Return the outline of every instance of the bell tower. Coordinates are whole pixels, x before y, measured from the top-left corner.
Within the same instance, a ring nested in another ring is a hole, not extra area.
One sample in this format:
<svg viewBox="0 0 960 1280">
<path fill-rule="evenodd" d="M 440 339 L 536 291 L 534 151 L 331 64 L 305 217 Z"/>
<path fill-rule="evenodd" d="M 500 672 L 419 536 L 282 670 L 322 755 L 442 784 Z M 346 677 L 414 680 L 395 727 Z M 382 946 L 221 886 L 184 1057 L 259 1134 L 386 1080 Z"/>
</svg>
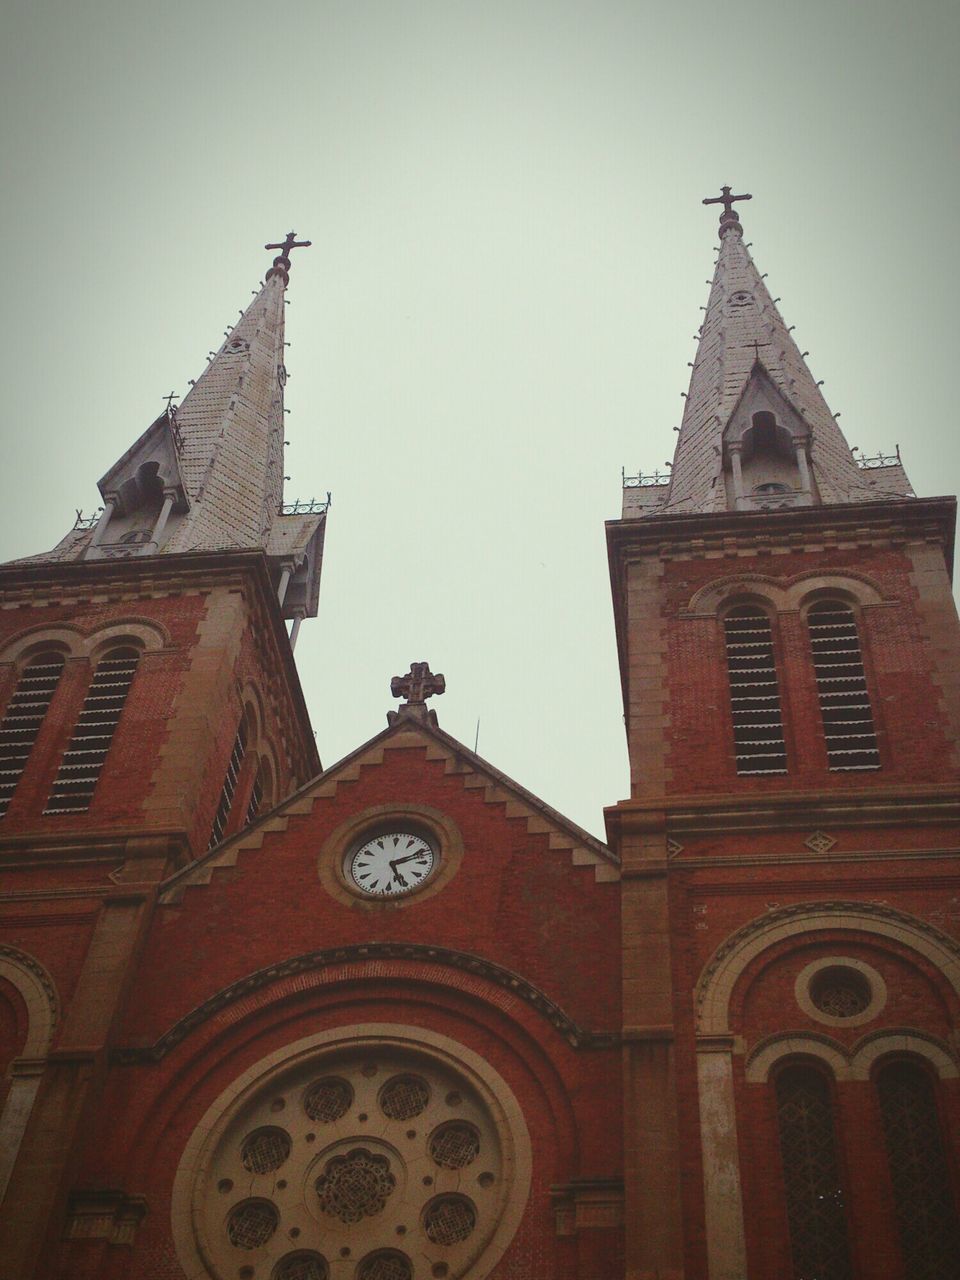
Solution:
<svg viewBox="0 0 960 1280">
<path fill-rule="evenodd" d="M 634 1275 L 679 1274 L 722 1280 L 789 1274 L 814 1230 L 789 1198 L 791 1168 L 777 1145 L 775 1082 L 774 1044 L 833 1045 L 854 1062 L 864 1034 L 880 1037 L 913 1017 L 912 1034 L 933 1036 L 935 997 L 920 1011 L 888 1009 L 861 1034 L 839 1016 L 823 1025 L 803 969 L 832 956 L 856 988 L 860 962 L 879 973 L 895 962 L 867 923 L 853 936 L 846 926 L 861 911 L 888 910 L 899 919 L 903 945 L 917 917 L 943 923 L 942 893 L 960 890 L 956 853 L 957 775 L 960 758 L 960 639 L 951 591 L 955 500 L 915 497 L 898 455 L 855 458 L 749 253 L 733 196 L 723 188 L 717 260 L 670 474 L 626 478 L 621 519 L 608 523 L 608 548 L 631 771 L 631 797 L 607 812 L 608 834 L 623 861 L 624 997 L 628 1256 L 637 1259 Z M 845 1188 L 844 1244 L 853 1269 L 822 1274 L 907 1276 L 892 1214 L 891 1176 L 878 1171 Z M 715 979 L 743 930 L 761 937 L 768 917 L 779 911 L 773 931 L 786 956 L 760 980 L 715 997 Z M 852 1126 L 834 1095 L 839 1170 L 869 1147 L 876 1170 L 888 1167 L 878 1120 L 856 1154 Z M 855 1072 L 845 1066 L 828 1088 L 842 1092 Z M 873 1104 L 858 1094 L 850 1108 Z"/>
<path fill-rule="evenodd" d="M 20 1100 L 4 1112 L 18 1127 L 0 1141 L 0 1199 L 6 1191 L 0 1249 L 5 1276 L 34 1274 L 46 1221 L 65 1196 L 78 1136 L 99 1093 L 115 1027 L 151 917 L 158 883 L 241 829 L 320 771 L 317 753 L 292 654 L 301 621 L 316 614 L 328 501 L 286 503 L 283 490 L 284 307 L 293 249 L 306 246 L 291 234 L 279 245 L 265 279 L 177 408 L 172 402 L 102 477 L 99 516 L 78 522 L 52 551 L 0 567 L 4 606 L 0 631 L 0 860 L 2 871 L 3 978 L 26 974 L 24 991 L 73 992 L 64 1019 L 51 1007 L 47 1042 L 34 1048 L 35 1070 L 15 1043 L 12 1089 Z"/>
</svg>

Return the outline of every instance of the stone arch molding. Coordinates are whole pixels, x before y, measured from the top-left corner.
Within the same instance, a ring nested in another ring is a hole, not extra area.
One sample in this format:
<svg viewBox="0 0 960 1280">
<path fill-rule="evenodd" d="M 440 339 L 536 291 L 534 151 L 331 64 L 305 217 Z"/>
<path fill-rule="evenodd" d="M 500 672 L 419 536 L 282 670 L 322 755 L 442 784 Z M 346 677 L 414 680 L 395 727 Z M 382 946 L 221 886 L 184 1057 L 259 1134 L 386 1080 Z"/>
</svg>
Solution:
<svg viewBox="0 0 960 1280">
<path fill-rule="evenodd" d="M 0 1118 L 0 1202 L 4 1196 L 37 1093 L 44 1064 L 59 1019 L 60 1003 L 54 983 L 46 969 L 34 958 L 12 946 L 2 945 L 0 949 L 0 976 L 18 990 L 26 1006 L 28 1017 L 27 1037 L 21 1055 L 13 1063 L 13 1077 Z"/>
<path fill-rule="evenodd" d="M 170 637 L 165 628 L 150 619 L 133 616 L 113 620 L 108 624 L 87 634 L 72 625 L 50 626 L 39 625 L 21 633 L 7 644 L 0 654 L 0 662 L 17 665 L 30 655 L 48 648 L 59 650 L 66 658 L 97 659 L 104 649 L 125 642 L 133 643 L 144 651 L 154 651 L 170 647 Z"/>
<path fill-rule="evenodd" d="M 849 1051 L 839 1042 L 828 1036 L 807 1032 L 787 1033 L 767 1038 L 755 1047 L 748 1057 L 746 1065 L 746 1079 L 748 1083 L 763 1083 L 768 1080 L 771 1070 L 784 1059 L 800 1056 L 813 1057 L 823 1062 L 838 1081 L 868 1081 L 874 1065 L 881 1057 L 896 1053 L 925 1059 L 941 1079 L 952 1079 L 960 1077 L 956 1062 L 948 1047 L 936 1038 L 907 1029 L 887 1028 L 864 1037 Z"/>
<path fill-rule="evenodd" d="M 697 591 L 690 600 L 685 611 L 687 616 L 713 617 L 728 605 L 743 599 L 766 602 L 777 613 L 798 611 L 815 597 L 837 595 L 862 607 L 881 605 L 885 603 L 878 584 L 866 575 L 849 571 L 842 574 L 809 573 L 790 579 L 780 579 L 768 575 L 750 574 L 731 575 L 712 581 Z"/>
<path fill-rule="evenodd" d="M 788 938 L 802 938 L 804 934 L 821 930 L 862 932 L 892 939 L 908 947 L 928 960 L 947 980 L 960 1001 L 960 947 L 954 940 L 920 919 L 890 908 L 868 904 L 841 901 L 801 904 L 776 910 L 750 922 L 721 944 L 703 970 L 696 989 L 697 1032 L 699 1036 L 729 1036 L 729 1004 L 735 984 L 750 962 L 774 944 Z"/>
</svg>

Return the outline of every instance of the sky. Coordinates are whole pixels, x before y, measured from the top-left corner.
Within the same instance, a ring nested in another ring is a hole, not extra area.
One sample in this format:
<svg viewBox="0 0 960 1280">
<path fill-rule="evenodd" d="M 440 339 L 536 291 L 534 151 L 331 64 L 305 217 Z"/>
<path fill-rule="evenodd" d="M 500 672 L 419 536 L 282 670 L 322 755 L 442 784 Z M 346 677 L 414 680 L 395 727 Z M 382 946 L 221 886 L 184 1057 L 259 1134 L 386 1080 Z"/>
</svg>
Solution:
<svg viewBox="0 0 960 1280">
<path fill-rule="evenodd" d="M 753 254 L 851 443 L 867 454 L 900 450 L 918 495 L 957 492 L 960 448 L 955 406 L 960 6 L 946 0 L 681 3 L 364 0 L 283 4 L 6 1 L 0 21 L 0 214 L 6 298 L 0 312 L 2 560 L 43 551 L 100 502 L 95 482 L 161 410 L 167 392 L 184 393 L 271 263 L 262 246 L 294 229 L 313 246 L 294 255 L 287 319 L 287 499 L 332 496 L 318 618 L 304 624 L 295 654 L 325 767 L 384 728 L 390 677 L 422 659 L 447 677 L 447 693 L 432 702 L 444 727 L 527 788 L 593 833 L 603 835 L 603 808 L 627 797 L 628 775 L 603 526 L 619 514 L 621 474 L 662 469 L 671 455 L 715 253 L 717 211 L 700 203 L 726 183 L 754 196 L 740 211 Z"/>
</svg>

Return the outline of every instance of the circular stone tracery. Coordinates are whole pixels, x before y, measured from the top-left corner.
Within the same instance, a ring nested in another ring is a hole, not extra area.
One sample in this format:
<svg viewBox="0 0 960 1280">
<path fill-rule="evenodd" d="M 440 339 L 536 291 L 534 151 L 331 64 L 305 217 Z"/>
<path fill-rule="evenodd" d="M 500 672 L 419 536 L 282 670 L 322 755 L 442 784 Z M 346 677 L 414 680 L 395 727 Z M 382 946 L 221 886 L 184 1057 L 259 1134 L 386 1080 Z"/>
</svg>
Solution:
<svg viewBox="0 0 960 1280">
<path fill-rule="evenodd" d="M 316 1189 L 321 1208 L 324 1213 L 337 1217 L 344 1223 L 355 1223 L 382 1212 L 396 1185 L 396 1180 L 390 1171 L 389 1159 L 362 1148 L 356 1148 L 344 1155 L 331 1158 L 316 1183 Z"/>
<path fill-rule="evenodd" d="M 871 991 L 869 983 L 863 975 L 853 968 L 842 966 L 833 966 L 820 970 L 810 983 L 810 997 L 817 1010 L 832 1017 L 845 1018 L 854 1017 L 866 1010 L 871 1000 Z"/>
<path fill-rule="evenodd" d="M 239 1257 L 256 1280 L 420 1280 L 421 1275 L 465 1276 L 487 1249 L 508 1206 L 511 1183 L 505 1176 L 505 1142 L 512 1142 L 501 1108 L 480 1078 L 443 1057 L 397 1042 L 373 1043 L 356 1040 L 353 1045 L 307 1056 L 268 1072 L 225 1113 L 210 1135 L 193 1194 L 196 1238 L 206 1271 L 217 1280 L 237 1280 Z M 272 1122 L 282 1114 L 283 1128 Z"/>
</svg>

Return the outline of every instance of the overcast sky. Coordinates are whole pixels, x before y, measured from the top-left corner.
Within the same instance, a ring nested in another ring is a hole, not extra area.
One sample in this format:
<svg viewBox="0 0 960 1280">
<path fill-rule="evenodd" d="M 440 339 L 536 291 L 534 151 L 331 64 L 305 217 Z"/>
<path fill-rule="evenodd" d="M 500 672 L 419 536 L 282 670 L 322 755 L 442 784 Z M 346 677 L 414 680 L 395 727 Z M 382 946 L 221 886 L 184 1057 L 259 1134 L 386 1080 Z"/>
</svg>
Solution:
<svg viewBox="0 0 960 1280">
<path fill-rule="evenodd" d="M 318 618 L 304 625 L 296 655 L 325 766 L 383 728 L 391 676 L 424 658 L 447 677 L 448 693 L 433 703 L 446 730 L 480 754 L 594 833 L 603 833 L 602 807 L 627 796 L 627 771 L 602 522 L 619 514 L 621 468 L 654 470 L 671 457 L 716 242 L 716 211 L 700 204 L 727 182 L 755 197 L 741 210 L 748 242 L 850 442 L 870 454 L 897 445 L 919 495 L 956 492 L 960 467 L 956 398 L 959 5 L 949 2 L 726 0 L 722 3 L 342 0 L 338 3 L 7 3 L 0 32 L 5 303 L 0 311 L 4 448 L 2 558 L 42 551 L 100 502 L 95 481 L 157 415 L 169 390 L 182 394 L 270 264 L 262 246 L 293 228 L 314 245 L 294 256 L 288 315 L 288 498 L 333 495 Z"/>
</svg>

